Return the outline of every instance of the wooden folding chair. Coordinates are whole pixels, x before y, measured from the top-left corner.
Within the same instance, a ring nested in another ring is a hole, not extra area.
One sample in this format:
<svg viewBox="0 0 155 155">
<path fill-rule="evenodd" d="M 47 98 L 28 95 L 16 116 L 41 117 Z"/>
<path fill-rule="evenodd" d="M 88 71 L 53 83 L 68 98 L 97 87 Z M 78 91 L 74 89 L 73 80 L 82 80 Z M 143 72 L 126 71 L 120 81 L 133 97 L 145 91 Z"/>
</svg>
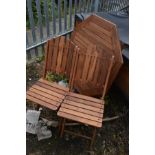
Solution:
<svg viewBox="0 0 155 155">
<path fill-rule="evenodd" d="M 74 88 L 81 94 L 94 97 L 98 96 L 99 98 L 99 94 L 102 95 L 102 93 L 100 94 L 99 92 L 103 92 L 103 87 L 105 87 L 106 75 L 108 69 L 103 59 L 105 57 L 109 58 L 110 56 L 111 58 L 111 54 L 105 52 L 104 54 L 100 54 L 95 50 L 96 46 L 90 45 L 87 49 L 86 51 L 83 51 L 81 47 L 80 50 L 86 53 L 85 54 L 81 54 L 78 59 L 77 70 L 74 81 Z M 107 91 L 107 88 L 104 90 Z"/>
<path fill-rule="evenodd" d="M 55 111 L 59 108 L 66 95 L 69 90 L 70 89 L 59 85 L 58 84 L 53 82 L 53 83 L 50 82 L 45 79 L 47 72 L 51 72 L 59 74 L 66 74 L 69 69 L 70 71 L 70 67 L 67 68 L 67 59 L 69 51 L 72 54 L 75 49 L 75 45 L 68 40 L 65 40 L 65 37 L 61 36 L 54 39 L 52 39 L 47 42 L 45 58 L 45 64 L 43 78 L 39 79 L 36 83 L 32 85 L 26 93 L 26 99 L 30 100 L 40 105 Z M 69 70 L 68 74 L 68 76 L 70 72 Z"/>
<path fill-rule="evenodd" d="M 84 66 L 86 73 L 89 68 L 92 69 L 92 74 L 94 74 L 94 69 L 93 65 L 89 66 L 90 65 L 86 65 L 89 60 L 92 59 L 96 62 L 102 60 L 102 65 L 104 72 L 102 73 L 101 74 L 103 78 L 104 82 L 103 83 L 103 93 L 101 99 L 96 99 L 98 98 L 91 97 L 84 95 L 79 94 L 72 92 L 68 92 L 59 109 L 57 115 L 62 118 L 61 127 L 61 131 L 60 136 L 62 137 L 64 132 L 78 136 L 91 140 L 90 148 L 91 147 L 92 147 L 95 137 L 96 133 L 96 128 L 98 128 L 102 127 L 102 123 L 104 108 L 104 102 L 103 98 L 104 98 L 109 78 L 113 63 L 114 63 L 114 56 L 105 57 L 101 57 L 97 55 L 81 52 L 79 49 L 74 52 L 73 61 L 75 62 L 73 66 L 72 67 L 70 85 L 70 89 L 71 91 L 73 87 L 76 80 L 76 76 L 79 75 L 79 70 L 81 70 L 81 68 L 79 67 L 81 57 L 85 57 L 82 59 L 84 59 L 86 63 Z M 74 133 L 76 132 L 70 131 L 65 129 L 65 124 L 66 120 L 70 120 L 74 121 L 94 127 L 93 128 L 93 135 L 90 137 L 85 135 Z M 100 76 L 100 80 L 103 80 Z"/>
</svg>

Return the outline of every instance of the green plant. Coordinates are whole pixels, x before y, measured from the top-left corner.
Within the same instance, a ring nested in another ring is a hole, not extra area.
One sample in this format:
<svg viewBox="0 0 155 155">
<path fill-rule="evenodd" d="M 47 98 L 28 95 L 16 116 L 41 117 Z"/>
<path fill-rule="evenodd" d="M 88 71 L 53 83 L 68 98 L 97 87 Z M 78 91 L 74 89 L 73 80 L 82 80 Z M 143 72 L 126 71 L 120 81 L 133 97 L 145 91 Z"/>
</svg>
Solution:
<svg viewBox="0 0 155 155">
<path fill-rule="evenodd" d="M 55 78 L 52 72 L 47 72 L 46 77 L 47 80 L 51 82 L 54 82 L 55 80 Z"/>
<path fill-rule="evenodd" d="M 61 74 L 57 74 L 52 72 L 47 72 L 46 77 L 47 80 L 53 82 L 58 82 L 63 80 L 66 84 L 68 81 L 68 79 L 66 78 L 67 77 Z"/>
<path fill-rule="evenodd" d="M 106 105 L 110 104 L 111 100 L 110 96 L 108 95 L 107 94 L 104 98 L 105 102 Z"/>
<path fill-rule="evenodd" d="M 42 56 L 38 56 L 35 60 L 37 63 L 42 62 L 44 60 L 45 56 L 44 55 Z"/>
</svg>

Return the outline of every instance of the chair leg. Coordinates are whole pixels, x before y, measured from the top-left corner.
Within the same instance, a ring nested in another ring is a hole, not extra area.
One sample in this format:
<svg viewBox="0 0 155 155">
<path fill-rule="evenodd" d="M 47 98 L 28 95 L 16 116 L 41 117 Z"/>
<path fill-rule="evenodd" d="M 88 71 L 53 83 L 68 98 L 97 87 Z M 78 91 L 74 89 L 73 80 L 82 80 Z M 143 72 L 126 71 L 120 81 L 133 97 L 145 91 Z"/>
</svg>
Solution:
<svg viewBox="0 0 155 155">
<path fill-rule="evenodd" d="M 59 118 L 58 127 L 58 132 L 60 135 L 62 124 L 62 118 Z"/>
<path fill-rule="evenodd" d="M 90 148 L 92 148 L 95 138 L 96 134 L 96 127 L 94 127 L 93 134 L 90 145 Z"/>
<path fill-rule="evenodd" d="M 62 138 L 64 132 L 65 120 L 63 117 L 61 128 L 60 138 Z"/>
</svg>

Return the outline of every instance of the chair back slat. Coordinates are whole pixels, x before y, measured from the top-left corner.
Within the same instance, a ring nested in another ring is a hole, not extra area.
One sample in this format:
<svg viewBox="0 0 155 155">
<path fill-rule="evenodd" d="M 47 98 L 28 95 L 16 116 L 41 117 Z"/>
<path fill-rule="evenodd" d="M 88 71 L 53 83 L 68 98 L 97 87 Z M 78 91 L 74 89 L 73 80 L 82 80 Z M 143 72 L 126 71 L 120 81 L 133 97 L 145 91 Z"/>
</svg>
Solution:
<svg viewBox="0 0 155 155">
<path fill-rule="evenodd" d="M 65 39 L 65 37 L 61 37 L 59 43 L 59 47 L 57 60 L 56 67 L 56 73 L 60 73 L 60 71 L 62 60 L 64 53 Z"/>
<path fill-rule="evenodd" d="M 67 39 L 65 45 L 64 49 L 63 54 L 62 62 L 60 72 L 62 73 L 64 73 L 67 74 L 65 73 L 66 69 L 65 71 L 66 67 L 68 55 L 68 52 L 70 44 L 70 40 Z"/>
<path fill-rule="evenodd" d="M 85 56 L 83 68 L 82 77 L 81 77 L 83 81 L 86 81 L 87 79 L 89 69 L 91 58 L 91 56 L 89 55 L 83 55 Z M 87 49 L 87 53 L 91 52 L 92 48 L 90 45 Z"/>
<path fill-rule="evenodd" d="M 69 88 L 71 92 L 72 90 L 74 85 L 74 81 L 77 68 L 78 54 L 79 49 L 77 46 L 74 48 L 73 55 L 73 59 L 72 63 L 73 61 L 71 68 L 70 76 L 69 81 Z"/>
<path fill-rule="evenodd" d="M 96 56 L 97 58 L 97 53 L 93 53 L 96 55 L 94 56 L 93 56 L 89 59 L 91 59 L 90 62 L 89 70 L 87 79 L 90 81 L 92 80 L 95 70 L 96 63 L 97 61 Z"/>
<path fill-rule="evenodd" d="M 97 59 L 96 66 L 95 65 L 95 70 L 93 80 L 93 82 L 97 84 L 98 80 L 99 73 L 101 69 L 101 64 L 100 59 Z"/>
<path fill-rule="evenodd" d="M 73 52 L 76 45 L 72 42 L 70 42 L 68 50 L 67 60 L 66 65 L 66 75 L 69 79 L 71 70 L 72 63 L 73 61 L 72 62 L 73 56 Z"/>
<path fill-rule="evenodd" d="M 60 37 L 58 37 L 54 39 L 54 43 L 53 52 L 52 58 L 51 71 L 54 72 L 56 71 L 56 65 L 58 53 L 59 47 L 59 43 Z"/>
<path fill-rule="evenodd" d="M 52 57 L 53 52 L 54 40 L 50 40 L 49 43 L 48 52 L 49 50 L 47 58 L 47 70 L 50 70 L 51 69 Z"/>
</svg>

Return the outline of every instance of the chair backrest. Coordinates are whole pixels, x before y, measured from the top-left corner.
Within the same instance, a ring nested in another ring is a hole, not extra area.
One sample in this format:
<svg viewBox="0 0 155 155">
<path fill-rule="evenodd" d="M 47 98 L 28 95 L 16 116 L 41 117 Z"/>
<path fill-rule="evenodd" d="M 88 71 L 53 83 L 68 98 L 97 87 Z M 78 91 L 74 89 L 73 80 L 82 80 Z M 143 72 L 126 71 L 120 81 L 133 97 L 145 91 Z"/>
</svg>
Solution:
<svg viewBox="0 0 155 155">
<path fill-rule="evenodd" d="M 45 52 L 45 61 L 44 72 L 43 76 L 45 79 L 47 72 L 52 72 L 54 73 L 66 75 L 68 77 L 70 76 L 70 72 L 72 63 L 72 54 L 74 50 L 75 46 L 69 39 L 67 39 L 63 36 L 55 38 L 47 41 Z"/>
<path fill-rule="evenodd" d="M 80 49 L 77 47 L 76 46 L 75 51 L 73 56 L 73 60 L 74 64 L 72 65 L 70 83 L 69 83 L 71 91 L 74 86 L 75 86 L 77 82 L 81 84 L 81 88 L 82 86 L 84 90 L 86 86 L 87 88 L 88 86 L 88 90 L 94 91 L 93 90 L 96 86 L 101 88 L 103 93 L 102 94 L 102 98 L 104 98 L 107 88 L 111 70 L 114 62 L 114 56 L 108 55 L 100 56 L 97 54 L 97 50 L 96 47 L 88 47 L 87 50 L 88 52 L 84 52 Z M 89 51 L 95 50 L 95 52 L 91 52 Z"/>
<path fill-rule="evenodd" d="M 89 94 L 93 93 L 92 89 L 98 88 L 102 92 L 103 87 L 102 86 L 106 84 L 105 82 L 107 78 L 108 69 L 111 56 L 108 52 L 104 52 L 100 55 L 98 51 L 99 50 L 95 45 L 91 44 L 87 47 L 81 48 L 79 49 L 71 40 L 65 39 L 66 38 L 62 36 L 49 40 L 47 43 L 45 58 L 44 77 L 45 79 L 47 72 L 49 72 L 50 71 L 54 73 L 66 75 L 69 79 L 69 87 L 72 89 L 73 86 L 77 86 L 76 88 L 80 87 L 86 92 L 88 92 L 84 95 L 94 96 Z"/>
</svg>

